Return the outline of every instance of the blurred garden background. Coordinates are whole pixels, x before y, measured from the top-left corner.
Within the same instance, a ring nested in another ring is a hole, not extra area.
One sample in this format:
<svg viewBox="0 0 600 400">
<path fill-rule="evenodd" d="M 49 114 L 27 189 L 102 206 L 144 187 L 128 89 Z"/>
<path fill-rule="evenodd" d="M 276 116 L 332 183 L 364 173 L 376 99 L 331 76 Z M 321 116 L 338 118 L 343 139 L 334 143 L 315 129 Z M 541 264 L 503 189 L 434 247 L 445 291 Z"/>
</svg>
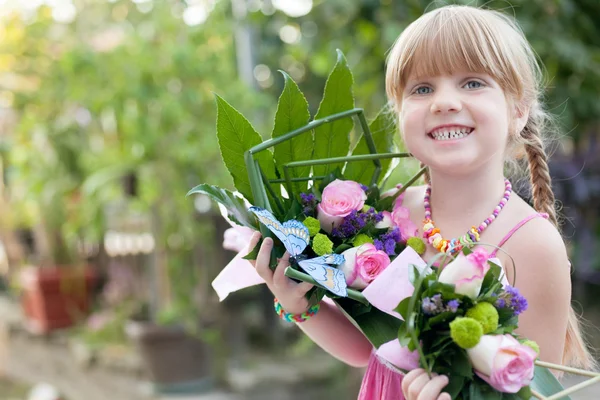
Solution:
<svg viewBox="0 0 600 400">
<path fill-rule="evenodd" d="M 262 287 L 248 288 L 220 302 L 209 284 L 235 254 L 222 249 L 223 233 L 229 226 L 207 197 L 185 197 L 189 189 L 204 182 L 233 189 L 232 181 L 221 161 L 216 136 L 215 92 L 241 111 L 265 138 L 271 133 L 277 100 L 285 82 L 278 70 L 286 71 L 304 91 L 314 117 L 338 49 L 343 51 L 353 72 L 356 104 L 372 119 L 385 103 L 384 74 L 386 53 L 403 28 L 429 8 L 447 3 L 413 0 L 0 0 L 0 361 L 0 399 L 58 400 L 50 397 L 54 389 L 70 400 L 127 400 L 161 398 L 194 393 L 198 398 L 249 399 L 298 399 L 355 398 L 363 371 L 344 366 L 319 350 L 295 328 L 279 321 L 273 311 L 271 295 Z M 600 281 L 600 70 L 600 3 L 596 0 L 490 0 L 484 6 L 515 15 L 546 68 L 548 79 L 547 103 L 562 125 L 563 135 L 557 139 L 551 165 L 555 191 L 562 205 L 564 235 L 571 253 L 575 307 L 588 322 L 588 340 L 600 349 L 600 307 L 596 295 Z M 417 167 L 409 162 L 390 179 L 390 185 L 405 179 Z M 599 388 L 572 399 L 600 399 Z M 528 197 L 524 180 L 516 185 L 523 196 Z M 473 0 L 458 3 L 475 5 Z"/>
</svg>

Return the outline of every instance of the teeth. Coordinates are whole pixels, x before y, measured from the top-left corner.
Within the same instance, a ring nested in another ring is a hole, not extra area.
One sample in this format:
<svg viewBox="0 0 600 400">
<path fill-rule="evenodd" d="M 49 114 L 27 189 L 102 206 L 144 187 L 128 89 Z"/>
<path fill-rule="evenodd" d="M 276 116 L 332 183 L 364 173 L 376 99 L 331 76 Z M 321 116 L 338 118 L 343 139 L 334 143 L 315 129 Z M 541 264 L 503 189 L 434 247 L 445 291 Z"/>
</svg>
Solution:
<svg viewBox="0 0 600 400">
<path fill-rule="evenodd" d="M 450 128 L 443 128 L 431 133 L 431 134 L 435 140 L 444 140 L 459 139 L 468 136 L 472 132 L 472 128 L 456 127 L 456 128 L 452 127 Z"/>
</svg>

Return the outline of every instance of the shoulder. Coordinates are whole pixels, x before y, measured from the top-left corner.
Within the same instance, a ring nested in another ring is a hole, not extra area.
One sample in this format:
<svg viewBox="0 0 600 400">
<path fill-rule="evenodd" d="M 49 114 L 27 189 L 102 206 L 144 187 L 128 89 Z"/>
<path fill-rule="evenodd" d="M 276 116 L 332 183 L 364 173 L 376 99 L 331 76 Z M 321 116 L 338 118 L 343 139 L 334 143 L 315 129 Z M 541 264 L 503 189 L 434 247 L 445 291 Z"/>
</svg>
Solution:
<svg viewBox="0 0 600 400">
<path fill-rule="evenodd" d="M 570 265 L 565 243 L 559 231 L 550 221 L 544 218 L 538 217 L 530 220 L 517 230 L 507 242 L 504 247 L 514 262 L 517 273 L 516 286 L 527 286 L 530 291 L 535 291 L 536 288 L 546 294 L 553 293 L 548 290 L 555 290 L 554 294 L 561 298 L 561 294 L 570 296 Z M 520 207 L 519 213 L 525 217 L 536 212 L 524 202 L 526 207 Z M 507 273 L 510 278 L 512 273 L 509 268 Z"/>
</svg>

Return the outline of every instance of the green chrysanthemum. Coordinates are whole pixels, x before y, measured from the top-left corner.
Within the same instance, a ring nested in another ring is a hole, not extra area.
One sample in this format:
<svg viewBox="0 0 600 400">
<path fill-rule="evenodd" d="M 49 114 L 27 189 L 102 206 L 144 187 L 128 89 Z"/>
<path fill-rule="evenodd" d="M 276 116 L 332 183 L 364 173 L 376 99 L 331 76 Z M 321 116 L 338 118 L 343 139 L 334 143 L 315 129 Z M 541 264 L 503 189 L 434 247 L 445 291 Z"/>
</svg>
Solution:
<svg viewBox="0 0 600 400">
<path fill-rule="evenodd" d="M 540 351 L 539 346 L 535 341 L 529 340 L 525 340 L 521 343 L 524 345 L 529 347 L 535 351 L 538 355 L 539 357 Z"/>
<path fill-rule="evenodd" d="M 372 244 L 375 242 L 372 238 L 365 234 L 358 234 L 354 239 L 352 243 L 354 247 L 358 247 L 362 245 L 363 244 L 368 243 Z"/>
<path fill-rule="evenodd" d="M 424 253 L 426 249 L 425 244 L 421 238 L 414 236 L 410 237 L 407 241 L 407 245 L 412 248 L 420 255 L 424 254 Z"/>
<path fill-rule="evenodd" d="M 483 330 L 483 334 L 487 334 L 495 331 L 498 327 L 499 316 L 497 311 L 495 307 L 491 304 L 487 302 L 481 302 L 476 305 L 467 311 L 466 317 L 472 318 L 479 322 L 482 326 Z"/>
<path fill-rule="evenodd" d="M 312 247 L 316 254 L 320 256 L 327 254 L 333 253 L 333 244 L 331 240 L 325 235 L 320 233 L 315 235 L 313 239 L 313 243 Z"/>
<path fill-rule="evenodd" d="M 319 232 L 321 228 L 320 222 L 319 220 L 312 217 L 307 217 L 303 222 L 304 225 L 308 228 L 310 237 L 312 237 L 319 233 Z"/>
<path fill-rule="evenodd" d="M 450 335 L 454 342 L 460 347 L 464 349 L 472 348 L 478 344 L 483 333 L 482 325 L 475 319 L 466 317 L 468 318 L 457 318 L 452 322 L 450 324 Z"/>
</svg>

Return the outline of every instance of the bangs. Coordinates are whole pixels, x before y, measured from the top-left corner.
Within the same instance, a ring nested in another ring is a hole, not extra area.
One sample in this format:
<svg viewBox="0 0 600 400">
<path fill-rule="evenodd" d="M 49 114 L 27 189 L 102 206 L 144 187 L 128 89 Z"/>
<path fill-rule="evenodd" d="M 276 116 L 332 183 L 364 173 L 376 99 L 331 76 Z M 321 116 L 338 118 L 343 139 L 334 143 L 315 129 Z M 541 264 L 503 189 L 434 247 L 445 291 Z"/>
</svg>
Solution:
<svg viewBox="0 0 600 400">
<path fill-rule="evenodd" d="M 511 20 L 499 13 L 467 7 L 451 6 L 429 12 L 409 26 L 397 40 L 388 58 L 388 68 L 386 74 L 386 89 L 389 97 L 394 103 L 400 104 L 408 78 L 430 77 L 461 72 L 470 72 L 488 74 L 507 92 L 519 99 L 523 96 L 523 80 L 529 77 L 520 76 L 517 72 L 531 70 L 528 64 L 524 69 L 521 55 L 529 55 L 519 53 L 527 49 L 523 44 L 524 38 L 519 34 Z"/>
</svg>

